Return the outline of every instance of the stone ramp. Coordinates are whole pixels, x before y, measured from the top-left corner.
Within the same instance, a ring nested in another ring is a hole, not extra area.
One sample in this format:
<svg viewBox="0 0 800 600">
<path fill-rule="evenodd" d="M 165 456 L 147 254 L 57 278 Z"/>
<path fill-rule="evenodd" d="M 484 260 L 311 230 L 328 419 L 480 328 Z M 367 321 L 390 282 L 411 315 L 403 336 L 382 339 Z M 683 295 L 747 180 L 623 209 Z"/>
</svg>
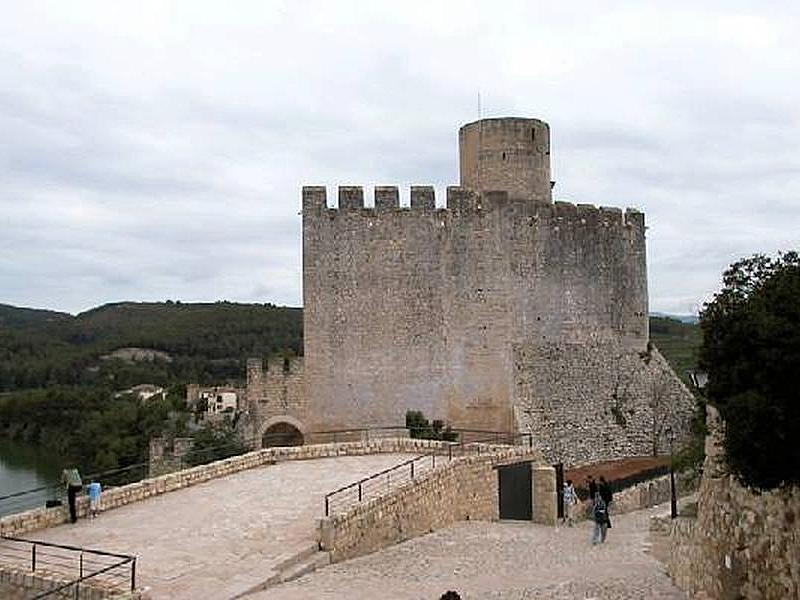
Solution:
<svg viewBox="0 0 800 600">
<path fill-rule="evenodd" d="M 408 459 L 414 455 L 394 454 L 376 454 L 311 460 L 289 461 L 240 472 L 103 513 L 96 519 L 36 532 L 29 538 L 138 555 L 138 585 L 151 588 L 151 598 L 202 598 L 210 600 L 233 598 L 312 569 L 325 558 L 309 553 L 316 542 L 316 521 L 322 515 L 324 495 L 334 489 Z"/>
</svg>

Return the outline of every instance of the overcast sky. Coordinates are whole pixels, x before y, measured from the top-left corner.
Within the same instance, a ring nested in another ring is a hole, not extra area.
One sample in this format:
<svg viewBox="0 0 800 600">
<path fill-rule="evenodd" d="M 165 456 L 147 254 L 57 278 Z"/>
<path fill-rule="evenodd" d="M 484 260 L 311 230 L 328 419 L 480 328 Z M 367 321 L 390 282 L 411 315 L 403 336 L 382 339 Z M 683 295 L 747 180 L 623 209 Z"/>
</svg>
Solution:
<svg viewBox="0 0 800 600">
<path fill-rule="evenodd" d="M 483 116 L 531 116 L 550 122 L 556 200 L 644 209 L 648 221 L 650 310 L 690 314 L 718 288 L 721 271 L 733 260 L 754 253 L 800 247 L 800 2 L 783 2 L 639 2 L 321 2 L 41 2 L 0 1 L 0 302 L 78 312 L 102 303 L 125 300 L 246 301 L 301 305 L 300 187 L 305 184 L 399 185 L 434 184 L 438 195 L 457 180 L 457 128 L 477 118 L 480 93 Z"/>
</svg>

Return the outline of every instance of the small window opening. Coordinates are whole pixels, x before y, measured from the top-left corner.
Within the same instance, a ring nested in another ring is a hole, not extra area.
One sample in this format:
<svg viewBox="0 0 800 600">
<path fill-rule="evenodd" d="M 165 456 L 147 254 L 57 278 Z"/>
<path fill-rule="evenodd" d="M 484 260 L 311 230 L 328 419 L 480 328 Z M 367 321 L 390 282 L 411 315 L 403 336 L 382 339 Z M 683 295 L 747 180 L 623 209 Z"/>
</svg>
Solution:
<svg viewBox="0 0 800 600">
<path fill-rule="evenodd" d="M 531 132 L 531 140 L 534 141 L 535 141 L 535 129 L 532 129 Z"/>
<path fill-rule="evenodd" d="M 502 160 L 505 161 L 506 159 L 506 154 L 504 151 L 502 154 Z"/>
</svg>

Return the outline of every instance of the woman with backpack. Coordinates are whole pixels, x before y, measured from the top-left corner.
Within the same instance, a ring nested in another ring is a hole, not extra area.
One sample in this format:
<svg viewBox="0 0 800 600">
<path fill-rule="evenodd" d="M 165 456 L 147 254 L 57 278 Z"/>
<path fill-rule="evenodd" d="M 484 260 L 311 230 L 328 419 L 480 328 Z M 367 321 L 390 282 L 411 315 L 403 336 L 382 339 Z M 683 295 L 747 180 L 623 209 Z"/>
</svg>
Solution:
<svg viewBox="0 0 800 600">
<path fill-rule="evenodd" d="M 595 495 L 592 512 L 595 525 L 594 532 L 592 538 L 592 545 L 605 542 L 608 525 L 608 518 L 607 505 L 598 491 Z"/>
</svg>

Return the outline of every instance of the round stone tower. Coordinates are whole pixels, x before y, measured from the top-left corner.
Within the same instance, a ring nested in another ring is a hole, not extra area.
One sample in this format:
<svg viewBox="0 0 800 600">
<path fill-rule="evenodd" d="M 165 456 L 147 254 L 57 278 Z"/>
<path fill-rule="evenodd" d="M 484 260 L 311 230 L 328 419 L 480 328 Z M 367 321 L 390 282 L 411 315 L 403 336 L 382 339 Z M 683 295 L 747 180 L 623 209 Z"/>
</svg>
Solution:
<svg viewBox="0 0 800 600">
<path fill-rule="evenodd" d="M 538 119 L 516 118 L 489 118 L 464 125 L 459 132 L 460 170 L 460 186 L 479 191 L 507 191 L 510 197 L 551 202 L 550 141 L 548 124 Z"/>
</svg>

